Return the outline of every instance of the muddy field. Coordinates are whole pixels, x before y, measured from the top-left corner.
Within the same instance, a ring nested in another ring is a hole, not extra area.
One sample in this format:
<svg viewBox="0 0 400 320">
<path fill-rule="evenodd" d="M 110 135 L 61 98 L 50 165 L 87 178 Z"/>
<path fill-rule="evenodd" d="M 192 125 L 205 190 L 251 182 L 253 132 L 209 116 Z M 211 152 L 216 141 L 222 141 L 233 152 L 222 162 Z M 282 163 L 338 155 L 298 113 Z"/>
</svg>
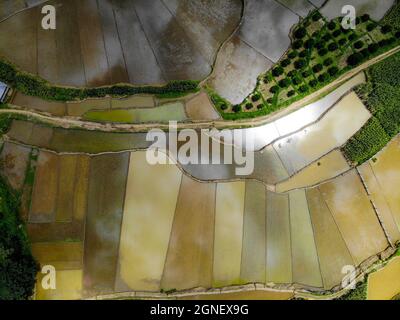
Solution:
<svg viewBox="0 0 400 320">
<path fill-rule="evenodd" d="M 136 84 L 159 84 L 170 80 L 191 79 L 203 79 L 209 74 L 218 48 L 221 44 L 233 31 L 239 22 L 241 10 L 241 0 L 230 0 L 223 3 L 208 0 L 203 2 L 185 0 L 167 1 L 154 0 L 150 1 L 138 0 L 105 1 L 89 0 L 54 0 L 49 2 L 57 8 L 57 29 L 53 31 L 45 31 L 40 27 L 39 20 L 42 16 L 40 12 L 41 6 L 35 7 L 16 14 L 4 21 L 0 22 L 0 53 L 25 70 L 37 74 L 54 83 L 79 86 L 95 86 L 123 82 L 130 82 Z M 16 11 L 24 5 L 22 1 L 6 1 L 0 8 L 0 17 Z"/>
</svg>

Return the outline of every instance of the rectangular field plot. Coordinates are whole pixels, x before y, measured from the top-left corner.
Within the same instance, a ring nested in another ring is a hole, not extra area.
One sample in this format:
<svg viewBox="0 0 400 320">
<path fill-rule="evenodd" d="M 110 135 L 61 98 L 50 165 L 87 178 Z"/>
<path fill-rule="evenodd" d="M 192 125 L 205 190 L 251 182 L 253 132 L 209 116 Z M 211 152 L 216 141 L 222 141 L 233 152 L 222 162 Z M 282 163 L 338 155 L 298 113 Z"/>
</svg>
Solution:
<svg viewBox="0 0 400 320">
<path fill-rule="evenodd" d="M 13 143 L 5 142 L 1 151 L 0 160 L 2 164 L 1 171 L 2 176 L 6 178 L 11 187 L 16 190 L 20 190 L 23 186 L 25 178 L 25 174 L 27 171 L 31 149 L 27 147 L 21 146 Z"/>
<path fill-rule="evenodd" d="M 174 288 L 178 290 L 199 287 L 210 288 L 212 283 L 213 250 L 214 236 L 215 199 L 216 183 L 199 183 L 186 176 L 183 176 L 176 207 L 169 245 L 161 285 L 164 290 L 169 290 Z"/>
<path fill-rule="evenodd" d="M 243 237 L 243 245 L 241 263 L 241 280 L 244 282 L 252 282 L 265 283 L 266 248 L 266 191 L 265 187 L 262 183 L 251 181 L 247 181 L 246 183 L 244 216 Z"/>
<path fill-rule="evenodd" d="M 367 300 L 390 300 L 400 293 L 400 257 L 395 257 L 383 268 L 369 275 L 368 279 L 367 296 Z"/>
<path fill-rule="evenodd" d="M 354 262 L 335 222 L 318 188 L 314 188 L 306 191 L 307 199 L 314 232 L 315 241 L 319 259 L 323 283 L 325 289 L 330 289 L 337 285 L 339 285 L 343 279 L 342 268 L 347 265 L 353 265 Z"/>
<path fill-rule="evenodd" d="M 85 294 L 90 295 L 101 292 L 112 292 L 114 289 L 114 284 L 116 273 L 119 242 L 125 190 L 129 160 L 129 153 L 121 153 L 119 154 L 109 154 L 93 157 L 90 162 L 90 169 L 87 212 L 85 238 L 84 277 Z"/>
<path fill-rule="evenodd" d="M 347 245 L 351 254 L 357 265 L 361 263 L 368 258 L 379 253 L 385 249 L 388 245 L 386 238 L 364 188 L 355 170 L 343 176 L 338 178 L 331 182 L 324 184 L 319 187 L 321 194 L 330 210 Z"/>
<path fill-rule="evenodd" d="M 323 287 L 318 257 L 315 242 L 313 228 L 311 222 L 306 195 L 304 190 L 296 190 L 289 193 L 290 209 L 291 244 L 292 252 L 293 283 L 316 287 Z"/>
<path fill-rule="evenodd" d="M 179 169 L 174 165 L 150 165 L 146 160 L 146 152 L 135 152 L 131 154 L 125 199 L 124 212 L 119 250 L 118 273 L 116 285 L 116 291 L 136 290 L 151 291 L 159 291 L 169 241 L 182 175 Z"/>
<path fill-rule="evenodd" d="M 399 169 L 400 157 L 400 136 L 398 136 L 389 143 L 387 147 L 376 156 L 376 161 L 370 161 L 369 163 L 379 186 L 379 191 L 384 197 L 390 209 L 399 230 L 400 230 L 400 191 L 399 187 L 400 183 L 400 173 Z"/>
<path fill-rule="evenodd" d="M 55 214 L 58 188 L 59 166 L 59 160 L 57 155 L 49 152 L 41 151 L 39 154 L 35 176 L 31 207 L 29 217 L 29 222 L 42 223 L 49 222 L 53 222 L 55 218 Z"/>
<path fill-rule="evenodd" d="M 215 226 L 213 281 L 214 286 L 225 286 L 240 283 L 240 277 L 243 231 L 243 220 L 245 193 L 245 182 L 230 182 L 228 183 L 221 183 L 217 185 L 216 211 Z"/>
<path fill-rule="evenodd" d="M 46 290 L 42 288 L 41 282 L 44 275 L 40 273 L 39 274 L 36 285 L 36 294 L 35 298 L 38 300 L 77 300 L 82 298 L 82 270 L 62 270 L 56 272 L 56 290 Z"/>
<path fill-rule="evenodd" d="M 26 108 L 46 112 L 58 116 L 64 116 L 66 113 L 66 104 L 62 102 L 50 101 L 44 100 L 36 97 L 30 96 L 25 95 L 19 92 L 18 91 L 12 102 L 15 105 Z"/>
<path fill-rule="evenodd" d="M 293 174 L 334 149 L 344 144 L 350 137 L 356 133 L 371 116 L 357 95 L 354 92 L 349 94 L 345 97 L 336 105 L 319 121 L 303 130 L 281 139 L 274 143 L 274 147 L 282 160 L 289 174 Z"/>
<path fill-rule="evenodd" d="M 36 260 L 39 262 L 41 266 L 49 264 L 54 266 L 58 270 L 71 270 L 82 269 L 83 253 L 83 242 L 43 242 L 41 243 L 32 243 L 32 253 Z"/>
<path fill-rule="evenodd" d="M 266 200 L 267 206 L 267 237 L 266 278 L 266 282 L 285 283 L 292 283 L 292 266 L 291 249 L 290 228 L 289 205 L 288 195 L 267 192 L 267 196 Z"/>
<path fill-rule="evenodd" d="M 327 180 L 335 177 L 345 172 L 350 169 L 349 165 L 342 154 L 339 150 L 334 150 L 328 154 L 317 161 L 306 167 L 299 172 L 288 179 L 276 185 L 276 192 L 284 192 L 295 189 L 307 187 L 310 187 Z"/>
<path fill-rule="evenodd" d="M 391 209 L 385 196 L 384 188 L 382 188 L 373 171 L 369 162 L 368 162 L 357 168 L 363 180 L 367 187 L 370 197 L 374 204 L 379 215 L 380 220 L 383 225 L 388 236 L 394 245 L 400 239 L 400 234 L 399 229 L 393 216 Z"/>
</svg>

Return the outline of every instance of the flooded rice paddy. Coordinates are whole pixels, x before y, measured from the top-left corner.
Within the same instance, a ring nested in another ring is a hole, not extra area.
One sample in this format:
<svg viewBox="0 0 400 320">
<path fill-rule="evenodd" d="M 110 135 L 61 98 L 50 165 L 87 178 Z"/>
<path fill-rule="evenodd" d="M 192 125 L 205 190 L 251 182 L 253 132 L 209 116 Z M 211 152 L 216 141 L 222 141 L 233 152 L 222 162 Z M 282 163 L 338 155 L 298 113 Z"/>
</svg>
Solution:
<svg viewBox="0 0 400 320">
<path fill-rule="evenodd" d="M 93 0 L 76 1 L 54 0 L 49 3 L 57 7 L 57 29 L 48 31 L 41 28 L 38 22 L 41 15 L 39 6 L 22 11 L 0 22 L 0 53 L 26 71 L 37 74 L 53 83 L 78 86 L 96 86 L 114 83 L 129 82 L 136 84 L 147 84 L 164 83 L 169 80 L 192 79 L 203 79 L 209 74 L 217 50 L 221 44 L 233 31 L 240 21 L 241 0 L 229 0 L 222 3 L 213 1 L 196 2 L 183 0 L 174 1 L 144 0 L 99 1 Z M 0 17 L 6 16 L 25 6 L 23 1 L 7 1 L 0 5 Z"/>
</svg>

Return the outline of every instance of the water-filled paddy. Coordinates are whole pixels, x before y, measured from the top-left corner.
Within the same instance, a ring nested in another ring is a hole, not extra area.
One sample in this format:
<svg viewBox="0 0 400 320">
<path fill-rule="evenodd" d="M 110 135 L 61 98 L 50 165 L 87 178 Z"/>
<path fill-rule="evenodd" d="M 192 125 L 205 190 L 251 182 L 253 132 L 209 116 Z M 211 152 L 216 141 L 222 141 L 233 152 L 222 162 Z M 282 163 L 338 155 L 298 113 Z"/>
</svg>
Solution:
<svg viewBox="0 0 400 320">
<path fill-rule="evenodd" d="M 117 290 L 134 290 L 159 291 L 170 236 L 181 180 L 181 173 L 175 165 L 160 165 L 152 166 L 147 163 L 145 152 L 133 152 L 131 156 L 124 205 L 124 210 L 119 251 L 118 274 L 116 285 Z"/>
<path fill-rule="evenodd" d="M 245 182 L 231 182 L 229 183 L 221 183 L 217 185 L 217 194 L 216 198 L 214 254 L 213 275 L 213 282 L 214 286 L 224 286 L 236 283 L 240 283 L 240 277 L 243 231 L 243 218 L 245 194 Z"/>
</svg>

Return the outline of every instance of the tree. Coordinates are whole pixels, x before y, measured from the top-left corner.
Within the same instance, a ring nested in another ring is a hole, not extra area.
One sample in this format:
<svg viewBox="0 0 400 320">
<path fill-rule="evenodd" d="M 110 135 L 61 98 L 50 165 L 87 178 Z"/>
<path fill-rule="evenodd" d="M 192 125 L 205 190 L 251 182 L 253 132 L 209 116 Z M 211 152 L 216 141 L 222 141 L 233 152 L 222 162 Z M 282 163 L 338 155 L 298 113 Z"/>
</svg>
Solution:
<svg viewBox="0 0 400 320">
<path fill-rule="evenodd" d="M 339 71 L 338 67 L 334 66 L 332 68 L 331 66 L 328 70 L 329 75 L 332 77 L 336 75 Z"/>
<path fill-rule="evenodd" d="M 291 61 L 291 60 L 287 58 L 287 59 L 282 60 L 280 64 L 282 67 L 286 67 L 290 65 Z"/>
<path fill-rule="evenodd" d="M 337 24 L 333 21 L 330 21 L 327 26 L 330 31 L 331 29 L 331 31 L 336 29 Z"/>
<path fill-rule="evenodd" d="M 340 46 L 344 46 L 346 44 L 347 40 L 345 38 L 341 38 L 341 40 L 340 38 L 338 42 Z"/>
<path fill-rule="evenodd" d="M 399 31 L 398 32 L 397 31 L 395 35 L 396 37 L 396 38 L 400 39 L 400 31 Z"/>
<path fill-rule="evenodd" d="M 321 57 L 325 56 L 328 52 L 329 51 L 325 48 L 323 48 L 319 50 L 318 53 Z"/>
<path fill-rule="evenodd" d="M 294 65 L 296 69 L 300 69 L 304 68 L 307 64 L 306 60 L 304 59 L 300 59 L 296 61 Z"/>
<path fill-rule="evenodd" d="M 251 100 L 254 102 L 258 101 L 259 99 L 260 101 L 261 95 L 261 94 L 257 92 L 258 93 L 256 93 L 251 96 Z"/>
<path fill-rule="evenodd" d="M 291 97 L 295 95 L 295 91 L 294 90 L 290 90 L 287 94 L 287 97 Z"/>
<path fill-rule="evenodd" d="M 350 41 L 353 41 L 357 39 L 357 35 L 354 33 L 353 33 L 349 35 L 348 38 Z"/>
<path fill-rule="evenodd" d="M 303 45 L 304 42 L 301 40 L 297 40 L 293 42 L 293 48 L 296 49 L 300 49 Z"/>
<path fill-rule="evenodd" d="M 279 87 L 283 88 L 287 88 L 290 84 L 290 80 L 287 78 L 285 78 L 279 81 Z"/>
<path fill-rule="evenodd" d="M 235 105 L 232 107 L 233 112 L 237 113 L 242 111 L 242 109 L 241 105 L 237 105 L 239 104 Z"/>
<path fill-rule="evenodd" d="M 364 22 L 368 22 L 366 21 L 370 20 L 370 15 L 368 14 L 363 14 L 361 17 L 361 21 Z"/>
<path fill-rule="evenodd" d="M 301 87 L 300 85 L 299 91 L 302 93 L 304 93 L 308 91 L 309 89 L 310 88 L 306 85 L 302 85 Z"/>
<path fill-rule="evenodd" d="M 384 34 L 390 33 L 392 31 L 392 27 L 389 25 L 385 25 L 381 28 L 381 32 Z"/>
<path fill-rule="evenodd" d="M 299 39 L 303 39 L 306 36 L 307 32 L 305 28 L 303 27 L 299 27 L 295 32 L 294 34 L 295 38 Z"/>
<path fill-rule="evenodd" d="M 307 52 L 308 51 L 304 50 L 300 52 L 299 55 L 300 58 L 305 58 L 307 56 Z"/>
<path fill-rule="evenodd" d="M 354 44 L 354 46 L 356 49 L 360 49 L 364 46 L 364 42 L 360 40 L 356 41 Z"/>
<path fill-rule="evenodd" d="M 284 73 L 284 69 L 280 66 L 276 66 L 278 67 L 275 67 L 272 71 L 273 76 L 278 77 Z"/>
<path fill-rule="evenodd" d="M 302 79 L 298 76 L 296 76 L 292 78 L 292 83 L 297 86 L 298 85 L 302 83 Z"/>
<path fill-rule="evenodd" d="M 314 88 L 315 87 L 317 86 L 318 82 L 314 79 L 310 81 L 309 84 L 310 86 Z"/>
<path fill-rule="evenodd" d="M 339 29 L 335 30 L 332 34 L 335 38 L 339 37 L 342 33 L 341 30 L 342 29 Z"/>
<path fill-rule="evenodd" d="M 338 45 L 334 42 L 331 42 L 328 46 L 328 50 L 332 52 L 338 49 Z"/>
<path fill-rule="evenodd" d="M 270 92 L 274 94 L 278 92 L 279 91 L 279 87 L 275 85 L 276 86 L 272 86 L 270 89 Z"/>
<path fill-rule="evenodd" d="M 324 66 L 329 66 L 333 63 L 333 59 L 332 58 L 328 58 L 323 61 Z"/>
<path fill-rule="evenodd" d="M 362 62 L 363 58 L 363 56 L 359 53 L 353 53 L 348 57 L 347 62 L 350 66 L 355 66 Z"/>
<path fill-rule="evenodd" d="M 316 73 L 320 73 L 318 72 L 322 71 L 323 67 L 322 64 L 317 64 L 312 68 L 315 74 Z"/>
<path fill-rule="evenodd" d="M 321 83 L 323 83 L 329 80 L 329 75 L 326 73 L 321 74 L 318 78 L 318 81 Z"/>
<path fill-rule="evenodd" d="M 249 110 L 253 108 L 253 104 L 251 102 L 247 102 L 245 106 L 246 110 Z"/>
<path fill-rule="evenodd" d="M 312 73 L 308 70 L 305 70 L 305 72 L 304 70 L 302 74 L 303 78 L 306 78 L 310 76 L 311 74 Z"/>
<path fill-rule="evenodd" d="M 294 50 L 290 52 L 289 51 L 288 58 L 292 59 L 296 58 L 298 54 L 296 50 Z"/>
<path fill-rule="evenodd" d="M 322 17 L 322 16 L 317 10 L 312 16 L 312 20 L 315 21 L 317 21 L 321 19 Z"/>
<path fill-rule="evenodd" d="M 374 53 L 376 53 L 379 49 L 379 45 L 375 43 L 373 43 L 368 46 L 368 51 L 373 54 Z"/>
<path fill-rule="evenodd" d="M 315 42 L 313 39 L 307 39 L 309 40 L 305 41 L 304 46 L 304 48 L 309 49 L 310 49 L 314 46 Z"/>
<path fill-rule="evenodd" d="M 366 26 L 366 30 L 369 32 L 373 31 L 376 27 L 376 24 L 374 23 L 370 23 Z"/>
</svg>

